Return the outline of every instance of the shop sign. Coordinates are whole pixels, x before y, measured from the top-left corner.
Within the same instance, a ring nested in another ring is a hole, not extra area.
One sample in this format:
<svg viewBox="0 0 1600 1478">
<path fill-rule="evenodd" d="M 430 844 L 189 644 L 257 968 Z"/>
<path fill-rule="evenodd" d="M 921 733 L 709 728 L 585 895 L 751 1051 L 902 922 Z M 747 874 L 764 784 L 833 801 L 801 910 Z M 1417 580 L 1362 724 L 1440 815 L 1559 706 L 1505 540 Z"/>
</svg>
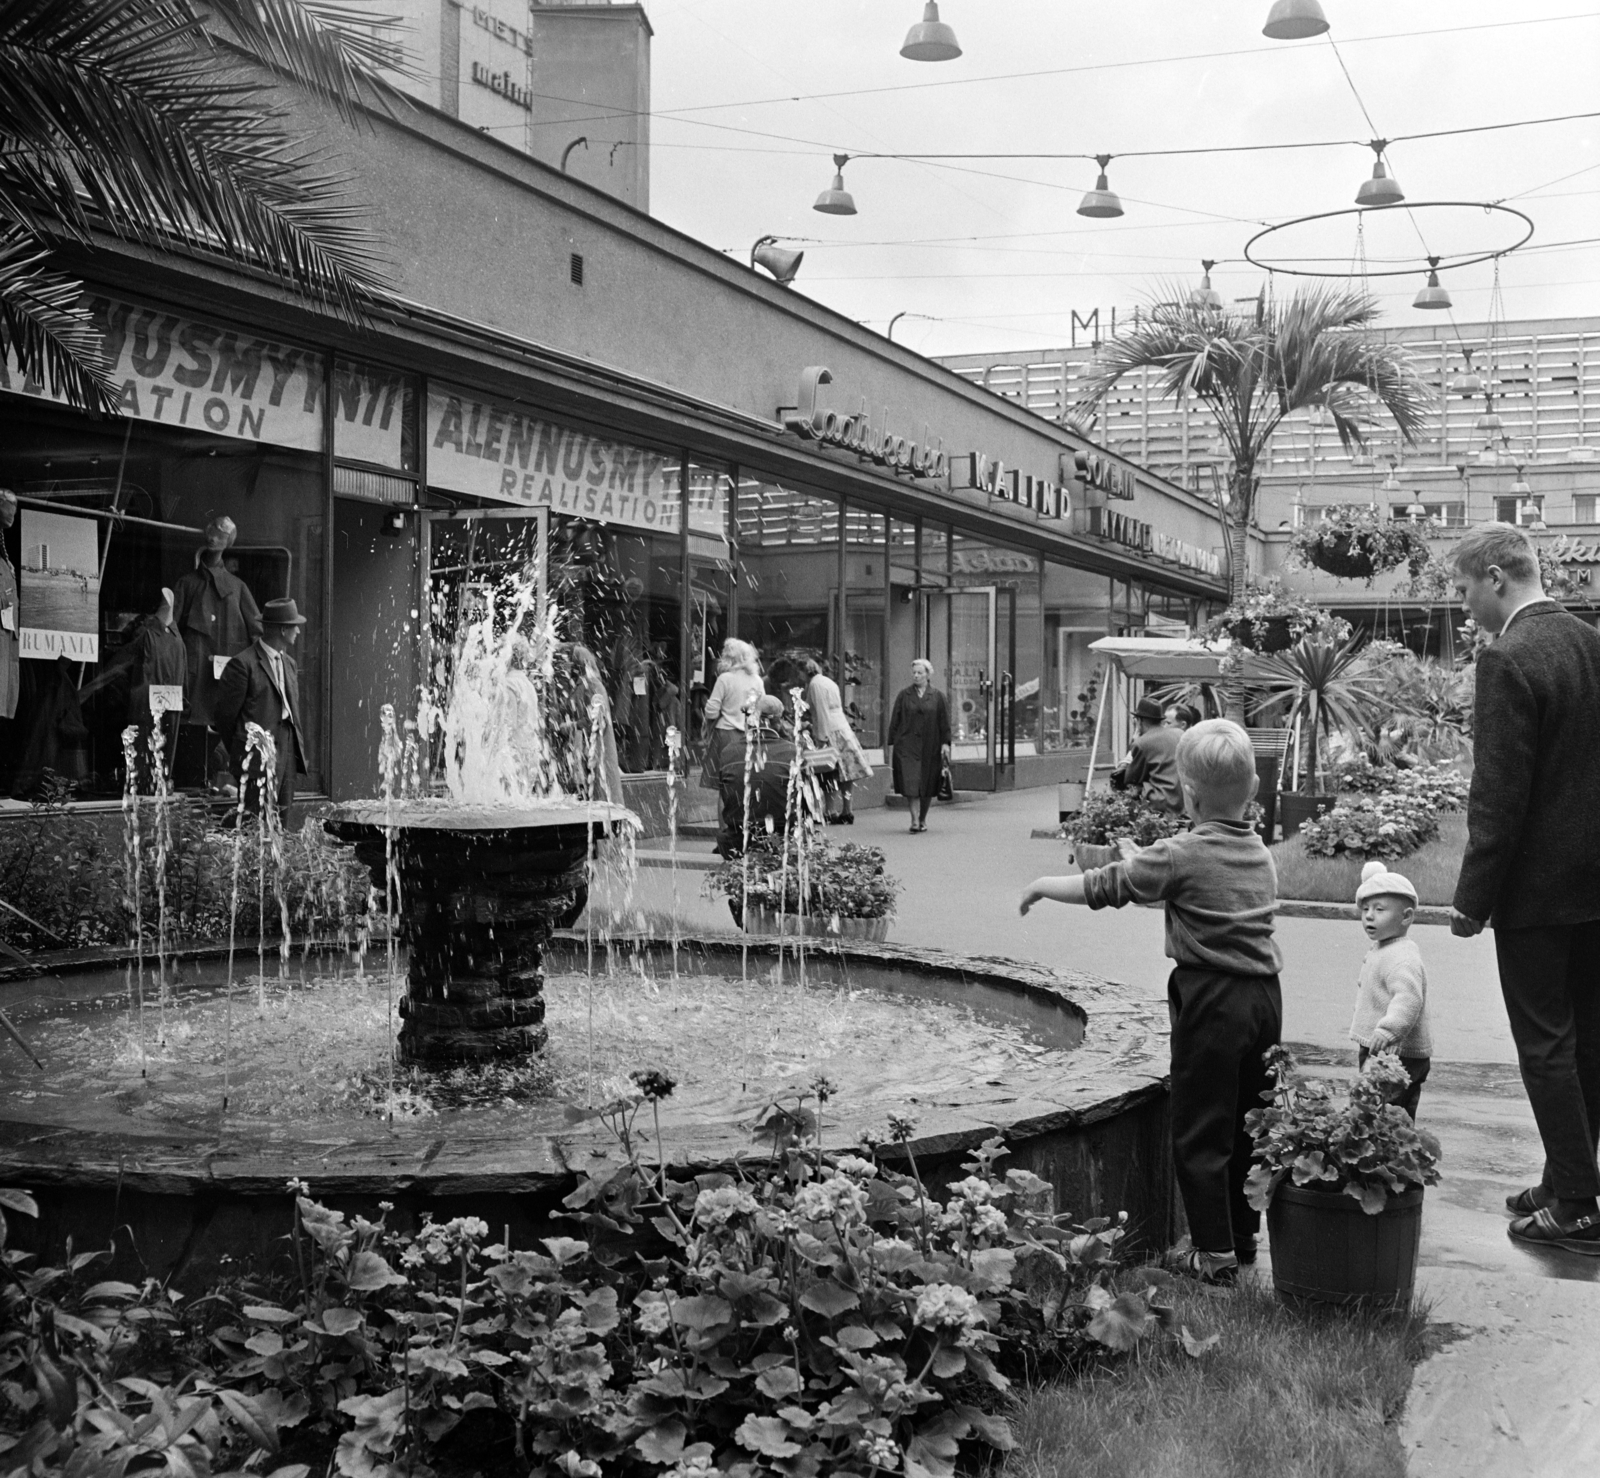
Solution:
<svg viewBox="0 0 1600 1478">
<path fill-rule="evenodd" d="M 1128 500 L 1134 499 L 1137 482 L 1134 471 L 1092 452 L 1080 450 L 1073 454 L 1076 476 L 1087 489 L 1102 490 L 1109 499 Z"/>
<path fill-rule="evenodd" d="M 532 112 L 532 95 L 530 89 L 523 83 L 517 81 L 509 70 L 498 72 L 491 71 L 487 64 L 473 60 L 470 71 L 470 77 L 475 84 L 491 91 L 527 112 Z"/>
<path fill-rule="evenodd" d="M 336 359 L 334 370 L 335 454 L 338 458 L 369 463 L 401 471 L 415 470 L 407 466 L 404 437 L 410 380 L 401 373 Z"/>
<path fill-rule="evenodd" d="M 1172 536 L 1157 532 L 1153 535 L 1151 549 L 1158 557 L 1211 576 L 1220 576 L 1222 572 L 1222 557 L 1217 551 L 1194 546 Z"/>
<path fill-rule="evenodd" d="M 1188 544 L 1169 535 L 1158 533 L 1147 523 L 1127 515 L 1110 512 L 1104 509 L 1089 509 L 1089 532 L 1142 553 L 1149 553 L 1208 575 L 1217 576 L 1221 575 L 1221 556 L 1217 552 Z"/>
<path fill-rule="evenodd" d="M 950 554 L 951 574 L 962 575 L 1029 574 L 1038 572 L 1039 565 L 1037 556 L 1021 551 L 996 548 L 979 548 L 975 549 L 956 549 Z"/>
<path fill-rule="evenodd" d="M 1063 518 L 1070 516 L 1071 506 L 1070 492 L 1059 485 L 1007 467 L 1000 461 L 978 452 L 970 452 L 960 459 L 957 470 L 963 480 L 952 486 L 982 491 L 990 496 L 1031 509 L 1044 517 Z"/>
<path fill-rule="evenodd" d="M 538 419 L 512 406 L 471 393 L 429 385 L 427 423 L 429 485 L 498 502 L 551 509 L 555 513 L 612 524 L 674 534 L 679 530 L 678 459 Z"/>
<path fill-rule="evenodd" d="M 1574 564 L 1600 564 L 1600 540 L 1594 539 L 1586 540 L 1563 535 L 1557 538 L 1550 546 L 1550 553 L 1558 562 Z"/>
<path fill-rule="evenodd" d="M 97 525 L 94 520 L 32 509 L 21 509 L 21 559 L 19 587 L 19 650 L 21 658 L 53 661 L 61 657 L 80 662 L 99 662 L 99 595 L 101 587 Z"/>
<path fill-rule="evenodd" d="M 133 419 L 305 450 L 320 450 L 323 444 L 322 398 L 323 362 L 319 354 L 275 340 L 93 293 L 83 302 L 102 335 L 103 352 L 121 413 Z M 45 386 L 24 377 L 10 349 L 0 364 L 0 389 L 65 404 L 65 396 L 52 395 Z"/>
<path fill-rule="evenodd" d="M 471 16 L 476 27 L 487 32 L 495 38 L 521 51 L 531 57 L 533 53 L 533 42 L 528 32 L 517 28 L 501 20 L 482 7 L 474 5 Z"/>
<path fill-rule="evenodd" d="M 849 416 L 817 408 L 817 393 L 820 386 L 832 383 L 832 372 L 824 366 L 810 366 L 802 369 L 796 406 L 778 408 L 777 415 L 782 428 L 795 436 L 853 453 L 858 458 L 916 478 L 942 478 L 949 468 L 942 448 L 933 449 L 873 425 L 867 410 Z"/>
</svg>

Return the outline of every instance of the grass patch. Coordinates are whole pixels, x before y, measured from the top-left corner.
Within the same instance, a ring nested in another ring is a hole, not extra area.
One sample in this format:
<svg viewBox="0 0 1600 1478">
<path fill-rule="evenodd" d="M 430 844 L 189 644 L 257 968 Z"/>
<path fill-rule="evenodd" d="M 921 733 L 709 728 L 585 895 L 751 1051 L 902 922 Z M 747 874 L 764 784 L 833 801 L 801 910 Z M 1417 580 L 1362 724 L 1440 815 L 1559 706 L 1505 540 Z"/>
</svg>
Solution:
<svg viewBox="0 0 1600 1478">
<path fill-rule="evenodd" d="M 1287 1308 L 1267 1288 L 1250 1285 L 1220 1297 L 1186 1287 L 1176 1290 L 1179 1321 L 1197 1335 L 1221 1334 L 1219 1345 L 1197 1360 L 1176 1349 L 1028 1394 L 1013 1421 L 1019 1444 L 1006 1463 L 1004 1478 L 1306 1478 L 1404 1478 L 1407 1465 L 1397 1429 L 1415 1364 L 1429 1352 L 1425 1310 L 1396 1315 Z"/>
<path fill-rule="evenodd" d="M 1307 856 L 1301 837 L 1296 836 L 1271 848 L 1277 868 L 1279 896 L 1285 899 L 1353 903 L 1364 859 L 1346 857 L 1324 858 Z M 1413 882 L 1422 904 L 1449 905 L 1452 901 L 1466 841 L 1466 813 L 1449 811 L 1441 816 L 1439 835 L 1416 852 L 1391 865 Z"/>
</svg>

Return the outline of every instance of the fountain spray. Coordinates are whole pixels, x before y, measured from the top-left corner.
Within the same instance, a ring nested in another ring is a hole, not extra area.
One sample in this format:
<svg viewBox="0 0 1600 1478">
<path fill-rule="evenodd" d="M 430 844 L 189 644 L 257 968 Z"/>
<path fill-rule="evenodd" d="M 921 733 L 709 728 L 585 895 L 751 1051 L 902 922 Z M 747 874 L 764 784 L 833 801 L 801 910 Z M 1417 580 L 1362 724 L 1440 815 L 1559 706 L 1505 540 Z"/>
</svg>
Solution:
<svg viewBox="0 0 1600 1478">
<path fill-rule="evenodd" d="M 395 712 L 392 704 L 383 704 L 380 710 L 380 737 L 379 757 L 385 818 L 385 891 L 384 896 L 385 920 L 386 964 L 385 990 L 388 1016 L 387 1089 L 387 1119 L 392 1131 L 394 1102 L 394 1012 L 396 969 L 396 934 L 399 897 L 399 874 L 393 813 L 395 784 L 403 758 L 403 746 L 397 733 Z"/>
<path fill-rule="evenodd" d="M 155 801 L 155 874 L 157 910 L 158 1042 L 164 1047 L 166 1043 L 165 1013 L 168 993 L 168 984 L 165 969 L 167 953 L 167 872 L 171 849 L 171 785 L 166 763 L 164 734 L 159 719 L 147 738 Z"/>
<path fill-rule="evenodd" d="M 750 835 L 750 815 L 753 772 L 764 764 L 764 753 L 761 743 L 758 712 L 758 696 L 752 692 L 746 696 L 743 706 L 744 730 L 743 781 L 741 824 L 741 890 L 742 978 L 748 982 L 749 839 Z"/>
<path fill-rule="evenodd" d="M 260 726 L 247 721 L 246 730 L 245 760 L 235 816 L 232 858 L 226 988 L 226 1020 L 225 1029 L 223 1114 L 227 1111 L 231 1094 L 231 1076 L 233 1025 L 233 991 L 235 979 L 236 936 L 239 901 L 239 884 L 244 828 L 251 774 L 251 756 L 260 757 L 263 739 L 270 743 L 270 738 Z M 258 797 L 265 793 L 258 789 Z"/>
<path fill-rule="evenodd" d="M 673 981 L 678 980 L 678 958 L 680 923 L 680 909 L 677 841 L 677 815 L 678 809 L 677 786 L 679 757 L 682 749 L 681 734 L 676 726 L 669 726 L 666 731 L 666 743 L 668 759 L 667 787 L 668 791 L 669 863 L 671 882 L 671 938 Z"/>
<path fill-rule="evenodd" d="M 133 923 L 137 986 L 133 976 L 128 977 L 130 1015 L 137 1015 L 137 1035 L 142 1077 L 147 1077 L 148 1064 L 146 1051 L 143 995 L 144 967 L 142 919 L 142 855 L 138 787 L 138 729 L 130 724 L 122 733 L 121 738 L 125 767 L 125 781 L 123 802 L 124 822 L 125 879 L 128 887 L 128 911 Z"/>
</svg>

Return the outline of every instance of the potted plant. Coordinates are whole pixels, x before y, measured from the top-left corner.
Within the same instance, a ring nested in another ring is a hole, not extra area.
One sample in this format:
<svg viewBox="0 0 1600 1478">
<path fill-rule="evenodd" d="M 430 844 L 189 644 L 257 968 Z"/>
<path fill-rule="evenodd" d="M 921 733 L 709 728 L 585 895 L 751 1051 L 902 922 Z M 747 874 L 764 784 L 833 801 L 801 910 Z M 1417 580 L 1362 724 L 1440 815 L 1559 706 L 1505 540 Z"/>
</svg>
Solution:
<svg viewBox="0 0 1600 1478">
<path fill-rule="evenodd" d="M 1260 659 L 1253 685 L 1263 691 L 1257 705 L 1258 712 L 1288 699 L 1286 723 L 1290 730 L 1301 724 L 1307 745 L 1303 792 L 1282 792 L 1280 810 L 1283 838 L 1292 837 L 1306 820 L 1332 809 L 1337 795 L 1318 790 L 1318 756 L 1333 732 L 1360 733 L 1380 696 L 1360 651 L 1358 636 L 1346 636 L 1341 640 L 1318 636 L 1304 638 L 1288 651 Z"/>
<path fill-rule="evenodd" d="M 1290 539 L 1290 555 L 1298 564 L 1311 565 L 1339 578 L 1371 580 L 1377 575 L 1407 564 L 1413 580 L 1420 576 L 1430 560 L 1427 539 L 1439 530 L 1434 519 L 1388 519 L 1373 505 L 1334 505 L 1323 510 L 1321 518 L 1294 531 Z"/>
<path fill-rule="evenodd" d="M 1287 594 L 1275 578 L 1252 588 L 1208 624 L 1204 639 L 1214 642 L 1226 638 L 1234 648 L 1261 654 L 1269 654 L 1286 650 L 1305 637 L 1329 631 L 1339 619 L 1320 607 Z"/>
<path fill-rule="evenodd" d="M 1276 1084 L 1245 1120 L 1253 1141 L 1254 1161 L 1245 1189 L 1252 1205 L 1266 1213 L 1275 1285 L 1281 1297 L 1343 1303 L 1361 1301 L 1406 1302 L 1412 1291 L 1419 1247 L 1424 1186 L 1438 1183 L 1439 1144 L 1391 1100 L 1407 1087 L 1407 1073 L 1394 1054 L 1373 1054 L 1340 1103 L 1332 1082 L 1300 1079 L 1291 1053 L 1276 1046 L 1265 1055 Z"/>
<path fill-rule="evenodd" d="M 1083 870 L 1107 865 L 1118 858 L 1117 840 L 1126 836 L 1140 846 L 1146 846 L 1164 837 L 1174 835 L 1188 823 L 1185 818 L 1165 810 L 1151 806 L 1132 793 L 1106 790 L 1087 795 L 1080 809 L 1063 824 L 1063 834 L 1072 845 L 1074 859 Z"/>
<path fill-rule="evenodd" d="M 816 831 L 801 846 L 776 834 L 752 838 L 745 858 L 727 858 L 707 877 L 706 893 L 726 897 L 736 924 L 748 932 L 875 940 L 884 940 L 902 884 L 886 871 L 884 853 L 875 847 L 853 843 L 834 845 Z"/>
</svg>

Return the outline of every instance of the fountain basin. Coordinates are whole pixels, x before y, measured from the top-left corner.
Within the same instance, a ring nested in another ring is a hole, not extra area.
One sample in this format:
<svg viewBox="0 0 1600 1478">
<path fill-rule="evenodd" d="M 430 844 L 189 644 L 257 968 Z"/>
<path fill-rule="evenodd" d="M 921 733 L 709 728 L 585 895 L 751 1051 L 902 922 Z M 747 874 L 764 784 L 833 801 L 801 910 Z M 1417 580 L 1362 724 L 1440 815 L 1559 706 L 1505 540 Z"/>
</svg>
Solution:
<svg viewBox="0 0 1600 1478">
<path fill-rule="evenodd" d="M 575 1167 L 596 1168 L 617 1151 L 598 1120 L 558 1104 L 536 1117 L 464 1113 L 417 1120 L 314 1121 L 296 1115 L 266 1127 L 144 1116 L 128 1095 L 0 1099 L 0 1182 L 33 1189 L 44 1213 L 37 1227 L 12 1227 L 46 1254 L 60 1250 L 70 1232 L 79 1247 L 116 1241 L 121 1266 L 199 1286 L 217 1273 L 225 1256 L 260 1266 L 275 1263 L 289 1216 L 288 1179 L 305 1179 L 319 1198 L 352 1210 L 392 1201 L 401 1219 L 477 1214 L 524 1246 L 575 1182 Z M 1136 1232 L 1160 1246 L 1176 1231 L 1166 1116 L 1167 1027 L 1163 1003 L 1140 1000 L 1123 987 L 1010 962 L 884 945 L 851 944 L 807 951 L 807 991 L 902 993 L 923 1004 L 942 1000 L 1016 1027 L 1024 1044 L 998 1064 L 950 1033 L 930 1043 L 925 1034 L 878 1075 L 854 1072 L 841 1080 L 827 1110 L 827 1142 L 842 1147 L 866 1129 L 881 1133 L 889 1112 L 915 1116 L 917 1164 L 936 1181 L 954 1171 L 966 1151 L 997 1132 L 1005 1136 L 1017 1164 L 1053 1182 L 1060 1206 L 1082 1216 L 1128 1210 Z M 765 1155 L 748 1134 L 755 1112 L 830 1064 L 802 1058 L 787 1078 L 732 1087 L 714 1101 L 686 1087 L 662 1105 L 663 1140 L 673 1165 L 707 1167 Z M 783 983 L 766 978 L 779 957 L 777 943 L 708 938 L 679 941 L 678 969 L 738 981 L 747 949 L 756 1017 L 763 999 L 796 990 L 792 944 Z M 618 982 L 639 967 L 638 991 L 669 981 L 674 957 L 666 941 L 648 940 L 615 945 Z M 586 963 L 587 941 L 568 934 L 549 941 L 547 965 L 553 971 Z M 0 1004 L 27 1030 L 23 986 L 0 987 Z M 12 1084 L 34 1070 L 13 1052 L 0 1060 Z M 734 1062 L 724 1026 L 709 1047 Z M 120 990 L 120 972 L 104 986 Z"/>
<path fill-rule="evenodd" d="M 598 840 L 639 822 L 621 806 L 560 800 L 520 807 L 431 799 L 353 802 L 333 808 L 323 825 L 336 839 L 352 844 L 383 897 L 392 854 L 399 889 L 401 926 L 409 945 L 409 986 L 401 1008 L 400 1057 L 405 1062 L 427 1064 L 468 1063 L 527 1057 L 545 1044 L 542 946 L 553 930 L 577 920 L 587 902 L 587 863 Z"/>
</svg>

